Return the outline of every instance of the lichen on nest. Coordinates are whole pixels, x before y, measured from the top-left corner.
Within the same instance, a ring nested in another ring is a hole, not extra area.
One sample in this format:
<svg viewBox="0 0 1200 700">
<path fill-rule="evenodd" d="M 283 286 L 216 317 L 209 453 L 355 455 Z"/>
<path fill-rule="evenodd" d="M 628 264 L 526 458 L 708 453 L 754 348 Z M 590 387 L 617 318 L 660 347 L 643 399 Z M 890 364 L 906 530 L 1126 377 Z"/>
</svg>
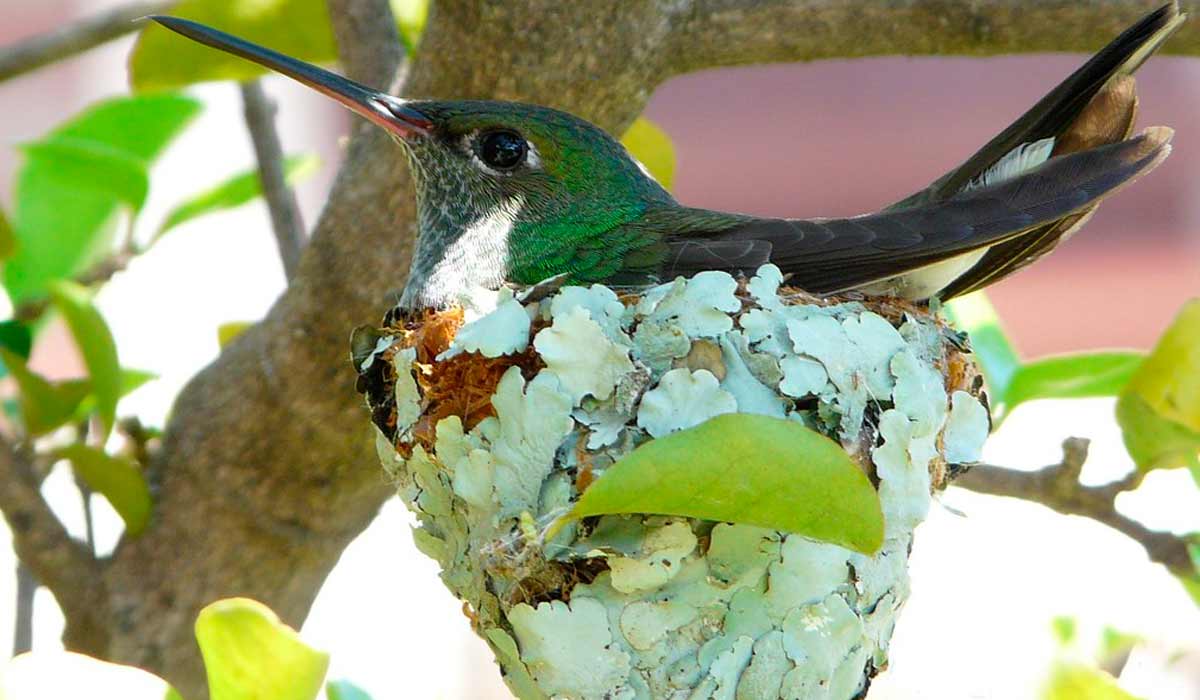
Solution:
<svg viewBox="0 0 1200 700">
<path fill-rule="evenodd" d="M 945 485 L 948 458 L 961 464 L 975 460 L 989 427 L 979 376 L 958 334 L 927 308 L 892 299 L 818 298 L 784 287 L 778 269 L 766 265 L 749 281 L 714 272 L 636 292 L 573 286 L 525 297 L 508 290 L 476 295 L 462 309 L 387 317 L 384 328 L 357 332 L 353 355 L 375 424 L 381 460 L 417 519 L 416 544 L 442 565 L 445 584 L 469 605 L 472 624 L 494 649 L 509 685 L 521 697 L 613 698 L 626 697 L 848 698 L 864 691 L 870 677 L 885 664 L 890 629 L 907 594 L 906 562 L 913 528 L 925 516 L 932 490 Z M 885 546 L 872 556 L 762 528 L 659 515 L 589 517 L 543 542 L 543 524 L 566 509 L 606 469 L 641 444 L 729 412 L 758 413 L 801 422 L 840 442 L 876 484 L 885 516 Z"/>
</svg>

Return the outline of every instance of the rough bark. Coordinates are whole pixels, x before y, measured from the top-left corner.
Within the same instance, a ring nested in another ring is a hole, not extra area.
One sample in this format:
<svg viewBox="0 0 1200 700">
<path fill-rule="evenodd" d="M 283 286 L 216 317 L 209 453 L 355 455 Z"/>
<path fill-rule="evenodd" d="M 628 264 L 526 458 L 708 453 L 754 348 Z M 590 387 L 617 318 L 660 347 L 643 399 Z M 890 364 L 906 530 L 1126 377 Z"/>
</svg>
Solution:
<svg viewBox="0 0 1200 700">
<path fill-rule="evenodd" d="M 359 126 L 292 284 L 261 323 L 243 334 L 188 384 L 179 397 L 151 473 L 157 496 L 154 519 L 143 536 L 123 541 L 88 590 L 101 601 L 85 616 L 69 585 L 57 587 L 35 566 L 67 610 L 67 642 L 83 651 L 161 673 L 188 697 L 203 697 L 204 677 L 191 629 L 199 608 L 219 597 L 243 595 L 262 600 L 293 625 L 302 622 L 319 586 L 349 540 L 367 525 L 390 492 L 382 481 L 347 357 L 348 329 L 379 318 L 404 282 L 413 242 L 413 198 L 401 157 L 380 131 Z M 673 74 L 717 65 L 887 54 L 1094 50 L 1157 0 L 1094 2 L 991 0 L 960 1 L 738 2 L 731 0 L 628 0 L 604 2 L 446 0 L 435 4 L 403 92 L 411 96 L 519 99 L 568 109 L 619 133 L 641 111 L 655 85 Z M 1193 22 L 1167 49 L 1195 54 L 1200 32 Z M 352 23 L 338 31 L 339 40 L 354 42 Z"/>
</svg>

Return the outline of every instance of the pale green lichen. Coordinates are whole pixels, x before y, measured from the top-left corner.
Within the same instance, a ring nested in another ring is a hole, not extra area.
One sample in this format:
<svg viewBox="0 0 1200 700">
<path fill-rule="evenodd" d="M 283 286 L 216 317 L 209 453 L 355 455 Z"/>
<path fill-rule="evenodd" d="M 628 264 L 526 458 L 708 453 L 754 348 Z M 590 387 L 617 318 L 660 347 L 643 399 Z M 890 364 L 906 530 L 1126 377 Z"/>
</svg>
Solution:
<svg viewBox="0 0 1200 700">
<path fill-rule="evenodd" d="M 539 332 L 534 340 L 534 345 L 549 369 L 557 376 L 562 387 L 572 398 L 573 404 L 578 406 L 583 397 L 589 396 L 602 400 L 609 397 L 620 380 L 634 370 L 627 347 L 613 342 L 600 324 L 593 320 L 586 307 L 576 306 L 556 315 L 552 326 Z"/>
<path fill-rule="evenodd" d="M 733 395 L 721 388 L 717 379 L 710 371 L 702 369 L 692 372 L 684 367 L 665 372 L 657 387 L 644 394 L 637 416 L 637 424 L 653 437 L 659 437 L 675 431 L 695 426 L 712 417 L 737 411 L 737 402 Z"/>
<path fill-rule="evenodd" d="M 528 345 L 530 332 L 530 318 L 525 308 L 513 298 L 511 290 L 504 289 L 498 299 L 495 308 L 474 320 L 466 322 L 458 331 L 451 346 L 436 359 L 441 361 L 465 352 L 476 352 L 485 357 L 495 357 L 524 351 Z"/>
<path fill-rule="evenodd" d="M 627 305 L 605 286 L 567 287 L 524 305 L 506 291 L 481 296 L 455 347 L 489 356 L 519 351 L 529 339 L 529 318 L 547 324 L 532 342 L 545 369 L 508 368 L 491 396 L 495 414 L 466 431 L 458 415 L 439 420 L 433 446 L 410 443 L 420 397 L 412 372 L 413 353 L 395 352 L 397 440 L 409 446 L 406 460 L 378 430 L 377 446 L 385 468 L 420 522 L 413 536 L 419 548 L 442 564 L 445 584 L 470 605 L 475 627 L 493 648 L 510 687 L 520 698 L 610 699 L 709 698 L 736 700 L 848 699 L 860 694 L 871 676 L 886 664 L 891 631 L 908 592 L 907 561 L 913 529 L 928 510 L 935 464 L 975 460 L 987 431 L 987 411 L 974 395 L 946 387 L 940 371 L 950 350 L 936 321 L 919 313 L 890 321 L 870 303 L 798 304 L 780 289 L 782 274 L 764 265 L 739 298 L 733 278 L 719 272 L 655 287 Z M 872 556 L 764 528 L 663 516 L 611 515 L 572 524 L 544 543 L 543 526 L 577 499 L 581 488 L 641 443 L 734 410 L 800 419 L 871 461 L 885 515 L 885 544 Z"/>
</svg>

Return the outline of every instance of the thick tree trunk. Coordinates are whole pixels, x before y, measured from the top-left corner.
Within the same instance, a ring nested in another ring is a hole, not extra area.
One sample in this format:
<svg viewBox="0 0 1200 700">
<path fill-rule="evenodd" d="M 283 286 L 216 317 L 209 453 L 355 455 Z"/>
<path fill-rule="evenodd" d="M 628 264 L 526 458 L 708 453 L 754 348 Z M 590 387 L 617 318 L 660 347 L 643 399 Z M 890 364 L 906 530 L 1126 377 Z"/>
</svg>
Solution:
<svg viewBox="0 0 1200 700">
<path fill-rule="evenodd" d="M 67 615 L 67 645 L 110 660 L 142 666 L 166 677 L 188 697 L 202 698 L 205 684 L 191 626 L 201 606 L 221 597 L 243 594 L 265 602 L 287 622 L 299 626 L 324 578 L 349 540 L 367 525 L 390 492 L 381 478 L 347 356 L 348 329 L 379 318 L 405 280 L 414 236 L 412 191 L 398 151 L 380 131 L 359 124 L 323 215 L 302 258 L 295 279 L 264 321 L 249 330 L 192 380 L 179 397 L 152 474 L 157 500 L 153 522 L 141 537 L 124 540 L 93 581 L 54 587 Z M 984 53 L 1095 49 L 1158 0 L 1020 2 L 1008 0 L 885 2 L 740 2 L 733 0 L 628 0 L 605 2 L 447 0 L 433 4 L 422 45 L 402 92 L 412 96 L 516 99 L 565 108 L 618 133 L 638 115 L 656 84 L 673 74 L 714 65 L 902 53 Z M 1194 24 L 1171 43 L 1174 51 L 1194 51 L 1200 40 Z M 338 35 L 352 42 L 353 30 Z"/>
</svg>

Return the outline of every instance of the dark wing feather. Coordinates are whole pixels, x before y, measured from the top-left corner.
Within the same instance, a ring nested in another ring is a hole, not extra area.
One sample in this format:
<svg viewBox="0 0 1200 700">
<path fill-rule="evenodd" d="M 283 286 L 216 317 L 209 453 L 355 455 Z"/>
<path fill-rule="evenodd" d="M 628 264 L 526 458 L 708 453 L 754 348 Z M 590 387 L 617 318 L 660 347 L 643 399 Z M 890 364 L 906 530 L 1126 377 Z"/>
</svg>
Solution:
<svg viewBox="0 0 1200 700">
<path fill-rule="evenodd" d="M 795 285 L 813 293 L 826 294 L 858 287 L 1012 238 L 1038 226 L 1078 213 L 1154 166 L 1168 154 L 1171 130 L 1156 126 L 1129 140 L 1053 159 L 1016 178 L 915 207 L 846 219 L 812 220 L 781 220 L 747 219 L 716 231 L 693 227 L 687 232 L 668 237 L 664 276 L 691 275 L 708 268 L 748 274 L 766 259 L 780 267 Z"/>
</svg>

